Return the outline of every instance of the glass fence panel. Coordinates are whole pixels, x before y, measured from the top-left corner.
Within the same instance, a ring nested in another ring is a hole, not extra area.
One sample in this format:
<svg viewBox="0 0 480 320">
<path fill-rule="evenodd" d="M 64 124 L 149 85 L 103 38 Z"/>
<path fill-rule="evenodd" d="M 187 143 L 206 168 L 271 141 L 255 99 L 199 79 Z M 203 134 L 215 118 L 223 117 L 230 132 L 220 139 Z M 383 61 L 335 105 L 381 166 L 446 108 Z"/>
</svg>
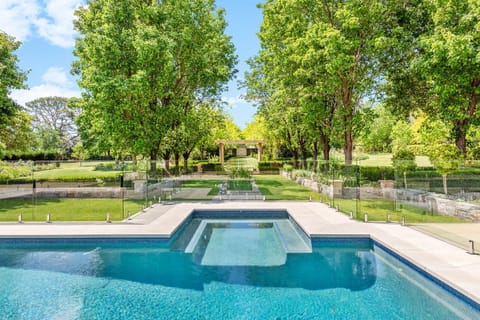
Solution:
<svg viewBox="0 0 480 320">
<path fill-rule="evenodd" d="M 7 177 L 6 171 L 10 169 L 5 167 L 2 169 L 4 174 L 0 176 L 0 221 L 18 222 L 35 220 L 34 209 L 35 204 L 34 191 L 34 186 L 31 177 L 31 169 L 29 168 L 24 169 L 22 175 L 18 175 L 14 176 L 9 174 Z"/>
</svg>

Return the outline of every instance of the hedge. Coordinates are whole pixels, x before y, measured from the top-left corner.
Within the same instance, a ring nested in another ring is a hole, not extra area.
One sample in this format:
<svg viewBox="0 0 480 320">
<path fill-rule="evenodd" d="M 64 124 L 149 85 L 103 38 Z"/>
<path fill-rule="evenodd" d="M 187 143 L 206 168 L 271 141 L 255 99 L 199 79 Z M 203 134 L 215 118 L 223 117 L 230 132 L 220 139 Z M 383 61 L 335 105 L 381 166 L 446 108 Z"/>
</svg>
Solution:
<svg viewBox="0 0 480 320">
<path fill-rule="evenodd" d="M 213 171 L 217 172 L 219 171 L 223 171 L 223 167 L 221 163 L 219 162 L 215 162 L 213 163 L 208 163 L 202 164 L 202 171 L 204 172 L 209 171 Z"/>
<path fill-rule="evenodd" d="M 258 162 L 258 167 L 259 171 L 278 171 L 283 167 L 284 163 L 284 161 L 260 161 L 262 162 Z"/>
<path fill-rule="evenodd" d="M 30 152 L 6 152 L 3 156 L 3 160 L 13 161 L 18 160 L 30 160 L 34 161 L 41 160 L 56 160 L 62 157 L 61 156 L 61 155 L 56 152 L 48 151 L 32 151 Z"/>
</svg>

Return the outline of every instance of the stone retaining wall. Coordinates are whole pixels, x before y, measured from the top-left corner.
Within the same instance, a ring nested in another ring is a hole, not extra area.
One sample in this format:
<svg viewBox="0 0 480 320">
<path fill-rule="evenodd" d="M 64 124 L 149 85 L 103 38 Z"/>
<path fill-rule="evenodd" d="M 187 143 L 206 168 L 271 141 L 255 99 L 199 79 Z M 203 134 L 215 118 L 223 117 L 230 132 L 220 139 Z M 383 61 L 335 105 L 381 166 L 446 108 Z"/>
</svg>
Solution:
<svg viewBox="0 0 480 320">
<path fill-rule="evenodd" d="M 366 186 L 356 188 L 342 187 L 342 180 L 331 180 L 329 185 L 325 185 L 308 178 L 302 177 L 297 177 L 292 180 L 291 174 L 282 170 L 281 175 L 291 180 L 312 190 L 323 194 L 331 198 L 333 197 L 349 199 L 353 199 L 357 198 L 359 192 L 360 199 L 382 199 L 394 201 L 394 200 L 420 208 L 428 212 L 435 212 L 440 214 L 459 217 L 471 221 L 480 222 L 480 205 L 449 199 L 440 194 L 411 189 L 395 189 L 393 181 L 385 180 L 380 181 L 380 187 Z M 467 194 L 471 199 L 478 199 L 479 194 Z"/>
</svg>

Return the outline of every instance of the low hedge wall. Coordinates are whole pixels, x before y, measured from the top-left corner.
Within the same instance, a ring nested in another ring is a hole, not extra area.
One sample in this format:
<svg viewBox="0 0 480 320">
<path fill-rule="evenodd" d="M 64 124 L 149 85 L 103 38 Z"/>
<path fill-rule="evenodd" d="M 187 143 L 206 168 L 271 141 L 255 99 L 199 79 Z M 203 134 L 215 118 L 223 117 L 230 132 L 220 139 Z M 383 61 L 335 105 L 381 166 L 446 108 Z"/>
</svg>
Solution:
<svg viewBox="0 0 480 320">
<path fill-rule="evenodd" d="M 56 160 L 61 158 L 61 155 L 56 152 L 45 151 L 39 152 L 9 152 L 7 151 L 3 156 L 3 160 L 11 161 L 22 160 L 30 160 L 34 161 L 41 160 Z"/>
</svg>

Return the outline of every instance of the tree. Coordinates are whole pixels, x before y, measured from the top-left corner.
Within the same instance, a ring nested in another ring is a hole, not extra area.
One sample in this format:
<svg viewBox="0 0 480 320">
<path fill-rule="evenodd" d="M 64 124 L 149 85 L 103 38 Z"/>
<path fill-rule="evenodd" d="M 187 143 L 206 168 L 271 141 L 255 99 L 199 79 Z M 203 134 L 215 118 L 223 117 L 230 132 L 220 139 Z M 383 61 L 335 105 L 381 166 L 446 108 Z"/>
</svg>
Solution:
<svg viewBox="0 0 480 320">
<path fill-rule="evenodd" d="M 388 14 L 384 16 L 386 22 L 382 25 L 384 36 L 377 41 L 379 63 L 382 69 L 382 76 L 385 80 L 380 86 L 380 94 L 385 106 L 391 113 L 401 117 L 405 120 L 409 117 L 410 113 L 423 109 L 430 99 L 427 89 L 428 85 L 424 76 L 419 70 L 411 67 L 411 62 L 421 54 L 422 50 L 419 39 L 423 35 L 431 31 L 433 24 L 431 17 L 431 2 L 422 0 L 387 0 Z"/>
<path fill-rule="evenodd" d="M 172 0 L 147 2 L 136 0 L 119 1 L 107 0 L 93 0 L 88 5 L 77 10 L 75 28 L 80 33 L 74 52 L 78 59 L 73 65 L 74 72 L 80 76 L 79 85 L 86 90 L 83 104 L 88 116 L 95 114 L 102 119 L 103 136 L 110 136 L 114 145 L 127 143 L 132 153 L 150 157 L 152 171 L 156 168 L 155 162 L 161 150 L 168 150 L 168 146 L 164 146 L 168 132 L 181 124 L 179 119 L 200 101 L 207 101 L 216 99 L 229 79 L 233 76 L 236 59 L 230 37 L 224 34 L 226 25 L 223 10 L 216 10 L 213 0 Z"/>
<path fill-rule="evenodd" d="M 180 153 L 183 159 L 184 171 L 186 174 L 188 171 L 188 161 L 192 152 L 197 146 L 203 137 L 208 135 L 210 130 L 220 117 L 219 110 L 217 110 L 210 105 L 206 104 L 201 104 L 191 109 L 184 116 L 179 126 L 176 127 L 173 131 L 173 135 L 175 146 L 174 153 Z M 176 165 L 178 170 L 178 159 L 176 159 Z"/>
<path fill-rule="evenodd" d="M 29 151 L 34 147 L 34 143 L 35 139 L 31 127 L 31 123 L 32 117 L 27 113 L 23 111 L 16 111 L 11 118 L 8 124 L 0 126 L 0 143 L 4 143 L 3 144 L 6 150 L 23 151 Z"/>
<path fill-rule="evenodd" d="M 261 114 L 256 114 L 254 120 L 248 123 L 245 128 L 242 132 L 243 137 L 247 140 L 263 140 L 264 142 L 262 146 L 262 158 L 267 159 L 275 158 L 277 154 L 278 150 L 278 146 L 274 137 L 270 133 L 267 126 L 267 122 Z"/>
<path fill-rule="evenodd" d="M 0 30 L 0 127 L 6 125 L 20 108 L 9 96 L 12 89 L 20 89 L 25 88 L 25 82 L 27 77 L 27 73 L 22 71 L 18 68 L 18 58 L 14 53 L 20 46 L 21 43 Z"/>
<path fill-rule="evenodd" d="M 276 99 L 303 115 L 301 123 L 295 123 L 302 133 L 296 134 L 298 147 L 302 149 L 304 144 L 316 146 L 322 145 L 324 149 L 324 157 L 328 159 L 331 139 L 340 134 L 347 166 L 351 164 L 355 132 L 362 120 L 358 113 L 363 101 L 372 91 L 380 75 L 377 43 L 384 36 L 383 31 L 385 4 L 377 1 L 363 0 L 342 1 L 326 0 L 321 1 L 311 0 L 281 0 L 275 1 L 271 0 L 263 4 L 264 19 L 259 35 L 261 43 L 261 49 L 258 55 L 250 60 L 251 72 L 246 76 L 251 98 L 260 98 L 263 105 L 271 103 Z M 313 131 L 317 137 L 310 139 Z"/>
<path fill-rule="evenodd" d="M 71 152 L 72 148 L 78 141 L 78 132 L 75 120 L 79 113 L 79 109 L 68 105 L 68 99 L 64 97 L 46 97 L 36 99 L 26 103 L 26 109 L 32 116 L 32 126 L 35 132 L 44 138 L 42 145 L 44 150 L 55 150 L 59 149 L 60 152 L 65 153 Z"/>
<path fill-rule="evenodd" d="M 402 112 L 406 117 L 411 111 L 422 110 L 428 115 L 448 123 L 451 129 L 450 135 L 461 154 L 466 155 L 468 144 L 467 140 L 469 128 L 480 120 L 477 105 L 480 90 L 480 62 L 477 57 L 480 47 L 480 32 L 478 26 L 480 19 L 480 4 L 476 1 L 467 0 L 453 1 L 438 0 L 426 1 L 407 0 L 396 3 L 392 2 L 391 7 L 395 9 L 397 20 L 391 27 L 391 31 L 388 41 L 384 41 L 384 53 L 382 62 L 390 67 L 385 75 L 386 81 L 385 91 L 387 95 L 386 103 L 397 113 Z"/>
<path fill-rule="evenodd" d="M 393 126 L 390 137 L 392 141 L 392 149 L 393 153 L 397 153 L 399 151 L 404 151 L 408 150 L 408 146 L 414 142 L 414 134 L 413 130 L 411 126 L 407 121 L 400 120 Z"/>
<path fill-rule="evenodd" d="M 382 105 L 381 105 L 373 109 L 372 117 L 364 129 L 361 134 L 361 139 L 362 149 L 369 152 L 392 152 L 392 140 L 391 133 L 396 121 L 394 116 Z"/>
<path fill-rule="evenodd" d="M 221 139 L 232 140 L 239 140 L 243 139 L 242 131 L 240 129 L 234 122 L 231 116 L 227 115 L 225 115 L 222 124 L 222 129 L 220 134 L 219 135 Z"/>
<path fill-rule="evenodd" d="M 453 137 L 457 148 L 465 157 L 467 150 L 467 143 L 466 139 L 470 126 L 480 121 L 480 113 L 477 106 L 480 95 L 480 60 L 478 56 L 480 49 L 480 5 L 479 1 L 465 0 L 453 1 L 435 0 L 433 4 L 433 19 L 434 26 L 433 31 L 420 37 L 420 44 L 422 52 L 412 63 L 412 68 L 418 68 L 427 80 L 429 93 L 433 99 L 426 107 L 428 114 L 434 115 L 451 124 Z"/>
</svg>

